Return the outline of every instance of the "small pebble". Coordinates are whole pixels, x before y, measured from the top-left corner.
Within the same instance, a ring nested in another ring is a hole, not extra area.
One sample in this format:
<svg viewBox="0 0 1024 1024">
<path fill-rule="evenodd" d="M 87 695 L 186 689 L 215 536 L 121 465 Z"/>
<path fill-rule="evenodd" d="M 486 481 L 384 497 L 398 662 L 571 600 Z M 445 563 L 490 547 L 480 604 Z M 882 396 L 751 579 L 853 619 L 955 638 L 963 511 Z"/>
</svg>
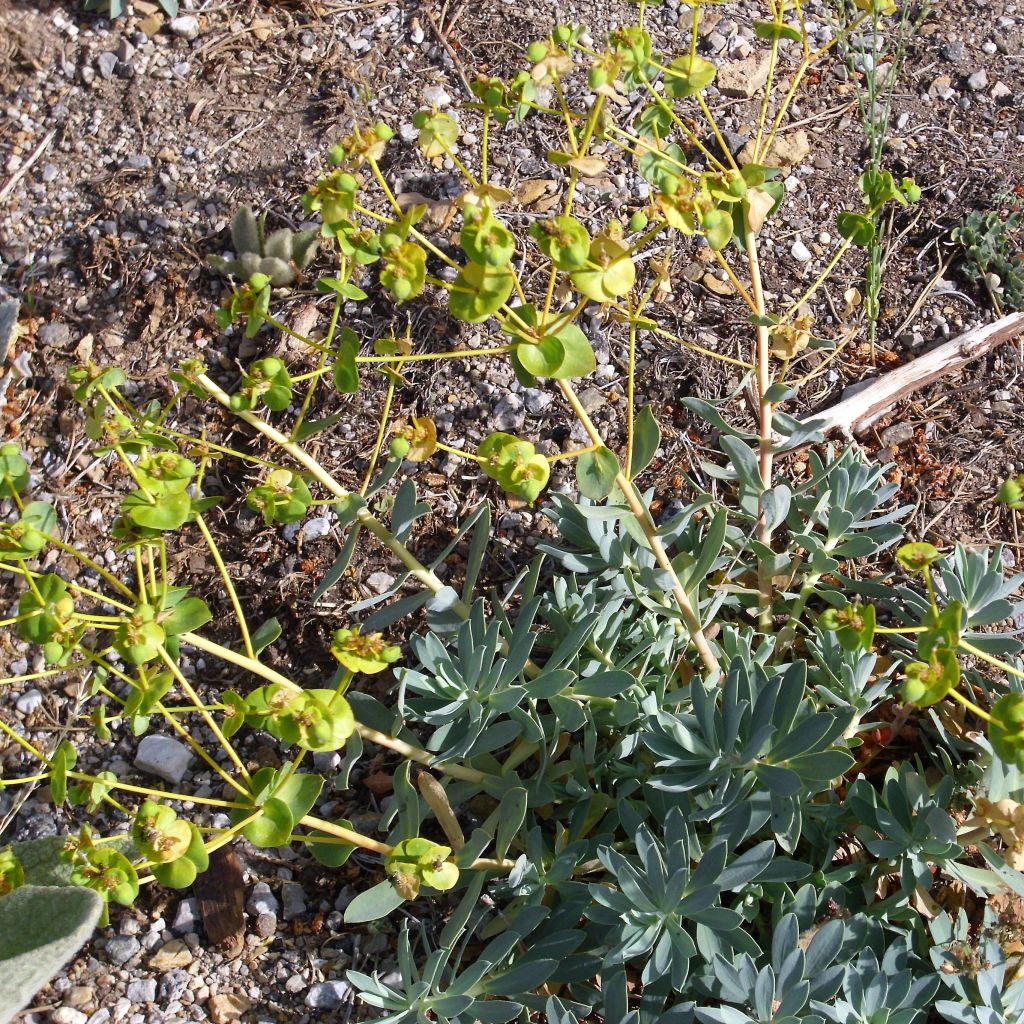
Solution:
<svg viewBox="0 0 1024 1024">
<path fill-rule="evenodd" d="M 340 979 L 325 982 L 311 987 L 306 996 L 305 1003 L 309 1008 L 314 1009 L 334 1010 L 343 1006 L 350 997 L 353 990 L 350 984 L 346 981 Z"/>
<path fill-rule="evenodd" d="M 799 237 L 793 244 L 791 250 L 791 255 L 799 262 L 804 263 L 808 262 L 814 257 L 805 244 Z"/>
<path fill-rule="evenodd" d="M 107 941 L 105 950 L 107 959 L 116 965 L 120 966 L 126 963 L 139 952 L 141 945 L 138 939 L 133 936 L 115 936 Z"/>
<path fill-rule="evenodd" d="M 62 1006 L 50 1012 L 49 1019 L 52 1024 L 86 1024 L 88 1019 L 88 1015 L 82 1011 L 71 1007 Z"/>
<path fill-rule="evenodd" d="M 156 734 L 151 734 L 144 737 L 140 743 L 134 763 L 139 770 L 158 777 L 175 786 L 180 784 L 193 759 L 193 754 L 187 746 L 174 738 Z"/>
<path fill-rule="evenodd" d="M 968 87 L 973 91 L 977 92 L 986 88 L 988 84 L 988 78 L 985 69 L 980 69 L 968 77 L 967 82 Z"/>
<path fill-rule="evenodd" d="M 281 892 L 283 907 L 283 917 L 286 922 L 306 913 L 306 905 L 304 892 L 300 884 L 293 881 L 287 881 L 282 884 Z"/>
<path fill-rule="evenodd" d="M 276 916 L 280 910 L 280 904 L 267 883 L 262 881 L 255 884 L 245 907 L 246 911 L 251 915 L 270 914 Z"/>
<path fill-rule="evenodd" d="M 43 695 L 37 688 L 32 688 L 18 698 L 15 705 L 17 713 L 27 716 L 36 711 L 43 704 Z"/>
<path fill-rule="evenodd" d="M 180 935 L 196 932 L 201 922 L 201 915 L 199 899 L 194 896 L 181 901 L 178 907 L 171 927 L 174 932 Z"/>
<path fill-rule="evenodd" d="M 157 980 L 152 978 L 136 979 L 130 982 L 127 988 L 126 995 L 128 999 L 137 1004 L 156 1002 L 157 992 Z"/>
<path fill-rule="evenodd" d="M 440 109 L 451 105 L 451 98 L 447 91 L 440 85 L 432 85 L 425 87 L 422 91 L 421 96 L 423 101 L 426 105 Z"/>
<path fill-rule="evenodd" d="M 175 35 L 190 41 L 196 39 L 200 32 L 200 27 L 198 19 L 195 15 L 185 14 L 171 20 L 168 25 L 169 30 Z"/>
</svg>

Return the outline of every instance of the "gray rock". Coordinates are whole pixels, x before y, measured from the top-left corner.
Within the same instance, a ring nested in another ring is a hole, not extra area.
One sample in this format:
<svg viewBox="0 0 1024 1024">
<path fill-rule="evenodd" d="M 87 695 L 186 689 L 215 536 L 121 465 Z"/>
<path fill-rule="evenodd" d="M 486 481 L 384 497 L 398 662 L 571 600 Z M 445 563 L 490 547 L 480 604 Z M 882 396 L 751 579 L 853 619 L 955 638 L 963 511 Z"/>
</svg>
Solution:
<svg viewBox="0 0 1024 1024">
<path fill-rule="evenodd" d="M 335 1010 L 346 1004 L 353 991 L 350 984 L 346 981 L 338 979 L 326 982 L 312 986 L 307 993 L 305 1001 L 307 1007 L 315 1009 Z"/>
<path fill-rule="evenodd" d="M 539 415 L 545 411 L 551 404 L 553 400 L 553 396 L 545 390 L 533 388 L 528 388 L 524 390 L 523 396 L 526 410 L 532 415 Z"/>
<path fill-rule="evenodd" d="M 168 27 L 173 34 L 190 41 L 196 39 L 200 32 L 200 27 L 198 19 L 195 15 L 187 14 L 176 17 L 169 22 Z"/>
<path fill-rule="evenodd" d="M 181 900 L 171 927 L 174 932 L 180 935 L 197 932 L 202 919 L 199 899 L 194 897 Z"/>
<path fill-rule="evenodd" d="M 592 415 L 609 403 L 600 389 L 591 386 L 581 393 L 579 397 L 581 404 L 588 415 Z"/>
<path fill-rule="evenodd" d="M 105 51 L 98 56 L 96 60 L 97 70 L 102 78 L 107 80 L 112 79 L 117 62 L 117 57 L 115 53 L 111 51 Z"/>
<path fill-rule="evenodd" d="M 336 751 L 327 751 L 313 753 L 313 762 L 315 770 L 319 773 L 325 775 L 337 770 L 341 763 L 341 755 Z"/>
<path fill-rule="evenodd" d="M 38 689 L 32 688 L 18 698 L 16 702 L 16 710 L 21 714 L 27 716 L 37 710 L 43 704 L 43 695 Z"/>
<path fill-rule="evenodd" d="M 957 62 L 963 58 L 965 51 L 965 43 L 961 40 L 955 40 L 942 46 L 940 51 L 943 58 L 948 61 L 953 62 Z"/>
<path fill-rule="evenodd" d="M 159 735 L 147 735 L 140 742 L 134 764 L 139 770 L 163 779 L 171 785 L 180 784 L 193 758 L 192 752 L 181 742 L 170 737 Z"/>
<path fill-rule="evenodd" d="M 280 904 L 267 883 L 263 882 L 257 882 L 252 891 L 246 905 L 246 910 L 250 915 L 270 914 L 277 915 L 280 910 Z"/>
<path fill-rule="evenodd" d="M 707 45 L 712 53 L 718 53 L 725 49 L 728 44 L 728 38 L 717 32 L 712 32 L 707 38 Z"/>
<path fill-rule="evenodd" d="M 43 325 L 39 328 L 37 336 L 41 344 L 53 347 L 63 347 L 70 343 L 70 330 L 66 323 L 55 321 Z"/>
<path fill-rule="evenodd" d="M 165 1005 L 170 1002 L 178 999 L 188 988 L 191 977 L 187 971 L 181 968 L 176 968 L 165 973 L 160 980 L 158 992 L 160 1002 Z"/>
<path fill-rule="evenodd" d="M 492 415 L 492 423 L 495 430 L 513 433 L 522 427 L 525 419 L 525 410 L 522 400 L 514 394 L 508 393 L 503 396 L 495 408 Z"/>
<path fill-rule="evenodd" d="M 306 904 L 304 892 L 300 884 L 293 881 L 287 881 L 282 884 L 281 891 L 283 906 L 283 916 L 285 921 L 289 921 L 306 913 Z"/>
<path fill-rule="evenodd" d="M 980 91 L 986 88 L 988 84 L 988 80 L 987 73 L 983 68 L 971 74 L 967 79 L 968 88 L 975 92 Z"/>
<path fill-rule="evenodd" d="M 303 529 L 303 537 L 306 542 L 312 542 L 320 539 L 329 534 L 331 526 L 331 521 L 326 517 L 319 517 L 308 520 Z"/>
<path fill-rule="evenodd" d="M 138 953 L 141 948 L 139 940 L 133 936 L 119 936 L 108 939 L 105 950 L 107 959 L 116 965 L 122 966 Z"/>
<path fill-rule="evenodd" d="M 395 577 L 385 572 L 379 571 L 371 574 L 366 578 L 366 585 L 373 591 L 378 594 L 383 594 L 395 583 Z"/>
<path fill-rule="evenodd" d="M 255 931 L 258 936 L 265 939 L 273 937 L 276 933 L 278 921 L 276 915 L 268 913 L 263 913 L 258 915 L 255 925 Z"/>
<path fill-rule="evenodd" d="M 157 983 L 156 979 L 150 978 L 144 979 L 136 979 L 129 984 L 126 993 L 127 998 L 136 1004 L 147 1003 L 152 1003 L 156 1001 L 157 993 Z"/>
<path fill-rule="evenodd" d="M 908 423 L 897 423 L 883 430 L 880 436 L 884 446 L 891 448 L 895 448 L 904 443 L 914 438 L 914 428 L 912 424 Z"/>
<path fill-rule="evenodd" d="M 145 154 L 132 154 L 125 159 L 123 166 L 129 169 L 138 170 L 148 170 L 152 168 L 152 158 Z"/>
<path fill-rule="evenodd" d="M 994 85 L 990 93 L 991 98 L 995 100 L 1003 99 L 1012 95 L 1012 89 L 1003 82 L 999 81 Z"/>
</svg>

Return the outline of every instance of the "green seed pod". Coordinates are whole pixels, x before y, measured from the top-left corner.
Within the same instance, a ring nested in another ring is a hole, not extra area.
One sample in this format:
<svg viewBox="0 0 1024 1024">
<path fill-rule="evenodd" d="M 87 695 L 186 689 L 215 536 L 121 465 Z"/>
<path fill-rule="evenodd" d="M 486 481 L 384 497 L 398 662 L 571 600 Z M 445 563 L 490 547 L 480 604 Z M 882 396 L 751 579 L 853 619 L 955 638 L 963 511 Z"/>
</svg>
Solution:
<svg viewBox="0 0 1024 1024">
<path fill-rule="evenodd" d="M 608 81 L 608 73 L 603 67 L 595 66 L 590 69 L 588 76 L 588 80 L 589 86 L 592 90 L 596 90 L 606 85 Z"/>
<path fill-rule="evenodd" d="M 376 138 L 382 141 L 388 141 L 393 138 L 395 133 L 388 125 L 383 122 L 378 122 L 374 127 L 373 131 Z"/>
<path fill-rule="evenodd" d="M 564 24 L 560 24 L 555 27 L 552 34 L 555 41 L 561 45 L 570 41 L 572 34 L 572 30 L 571 26 Z"/>
<path fill-rule="evenodd" d="M 392 440 L 390 446 L 390 453 L 392 458 L 403 459 L 407 457 L 411 449 L 411 444 L 409 440 L 405 438 L 399 437 Z"/>
<path fill-rule="evenodd" d="M 331 146 L 328 152 L 328 156 L 330 163 L 334 166 L 339 166 L 346 160 L 346 154 L 344 148 L 338 144 Z"/>
<path fill-rule="evenodd" d="M 536 64 L 547 55 L 548 49 L 545 43 L 539 40 L 531 43 L 527 48 L 526 53 L 527 59 Z"/>
<path fill-rule="evenodd" d="M 644 211 L 640 210 L 633 213 L 629 221 L 629 230 L 632 232 L 639 232 L 644 230 L 648 224 L 648 216 Z"/>
</svg>

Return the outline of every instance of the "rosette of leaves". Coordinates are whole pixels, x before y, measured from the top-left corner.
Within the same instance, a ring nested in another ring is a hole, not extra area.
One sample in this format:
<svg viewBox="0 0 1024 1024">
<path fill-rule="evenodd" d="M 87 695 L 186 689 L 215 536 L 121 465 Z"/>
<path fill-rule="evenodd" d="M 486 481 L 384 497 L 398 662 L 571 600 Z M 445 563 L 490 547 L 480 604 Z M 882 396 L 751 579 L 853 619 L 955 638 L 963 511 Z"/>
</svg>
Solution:
<svg viewBox="0 0 1024 1024">
<path fill-rule="evenodd" d="M 17 627 L 18 635 L 23 639 L 41 646 L 47 663 L 59 664 L 67 660 L 86 631 L 86 626 L 75 618 L 75 602 L 65 581 L 55 574 L 49 573 L 37 578 L 36 587 L 21 594 L 18 605 L 18 613 L 21 618 Z"/>
<path fill-rule="evenodd" d="M 899 878 L 904 895 L 911 895 L 919 888 L 928 893 L 935 881 L 931 866 L 953 863 L 964 851 L 957 842 L 957 825 L 946 810 L 953 795 L 953 781 L 947 776 L 934 789 L 908 765 L 888 769 L 880 791 L 863 779 L 858 779 L 850 788 L 843 806 L 845 822 L 864 847 L 880 862 L 880 870 L 887 869 Z"/>
<path fill-rule="evenodd" d="M 283 360 L 276 357 L 268 357 L 254 362 L 244 371 L 240 389 L 231 399 L 231 408 L 235 411 L 253 409 L 261 402 L 270 411 L 283 411 L 291 403 L 293 388 L 291 377 Z"/>
<path fill-rule="evenodd" d="M 1015 236 L 1024 222 L 1024 215 L 1017 211 L 1007 214 L 994 211 L 984 212 L 976 211 L 966 216 L 952 232 L 952 240 L 964 250 L 964 257 L 960 265 L 965 276 L 972 282 L 984 282 L 991 292 L 996 295 L 1000 307 L 1010 310 L 1024 309 L 1024 270 L 1022 266 L 1020 245 L 1015 243 Z"/>
<path fill-rule="evenodd" d="M 198 875 L 209 867 L 209 856 L 201 835 L 195 824 L 180 819 L 171 807 L 147 799 L 138 809 L 132 827 L 132 838 L 140 852 L 150 861 L 152 873 L 161 884 L 174 889 L 188 888 Z"/>
<path fill-rule="evenodd" d="M 301 689 L 297 687 L 276 683 L 253 691 L 244 701 L 244 721 L 253 728 L 263 729 L 282 742 L 315 752 L 328 752 L 341 748 L 355 729 L 355 720 L 350 704 L 337 690 L 322 688 Z"/>
<path fill-rule="evenodd" d="M 844 979 L 843 949 L 845 928 L 842 920 L 832 920 L 808 929 L 809 935 L 801 935 L 797 914 L 787 913 L 772 931 L 770 961 L 759 967 L 759 960 L 744 952 L 730 960 L 718 954 L 700 981 L 711 997 L 722 1002 L 721 1008 L 696 1008 L 696 1018 L 703 1024 L 779 1024 L 822 1019 L 811 1014 L 811 1001 L 828 1002 L 834 997 Z"/>
<path fill-rule="evenodd" d="M 479 447 L 480 466 L 485 475 L 496 481 L 508 493 L 532 504 L 546 485 L 550 476 L 550 463 L 544 456 L 537 454 L 534 444 L 503 432 L 496 432 L 489 435 Z"/>
<path fill-rule="evenodd" d="M 580 327 L 574 323 L 555 323 L 554 328 L 549 330 L 539 324 L 540 316 L 534 304 L 513 306 L 502 322 L 502 331 L 509 335 L 515 345 L 512 355 L 513 366 L 520 381 L 526 386 L 536 386 L 536 378 L 579 379 L 592 373 L 596 367 L 596 357 L 589 341 Z"/>
<path fill-rule="evenodd" d="M 385 859 L 385 869 L 398 893 L 406 900 L 416 899 L 422 884 L 440 891 L 446 891 L 454 887 L 460 877 L 458 867 L 448 859 L 452 852 L 451 848 L 437 844 L 425 838 L 416 837 L 399 842 Z"/>
<path fill-rule="evenodd" d="M 287 846 L 298 823 L 313 807 L 324 785 L 324 779 L 318 775 L 290 771 L 288 765 L 276 770 L 269 767 L 262 768 L 253 774 L 251 783 L 252 805 L 233 809 L 229 814 L 233 824 L 247 823 L 240 831 L 255 846 L 264 849 Z"/>
<path fill-rule="evenodd" d="M 334 632 L 330 648 L 332 654 L 340 664 L 352 674 L 376 674 L 382 672 L 401 658 L 401 648 L 397 645 L 387 644 L 381 633 L 363 633 L 359 627 L 338 629 Z"/>
<path fill-rule="evenodd" d="M 257 218 L 251 206 L 245 204 L 235 214 L 231 223 L 231 235 L 236 257 L 230 260 L 214 255 L 208 257 L 209 264 L 220 273 L 242 280 L 248 280 L 255 274 L 264 274 L 273 287 L 285 287 L 295 283 L 301 273 L 313 260 L 319 240 L 319 233 L 315 228 L 296 232 L 286 228 L 277 229 L 268 235 L 265 229 L 266 214 Z"/>
<path fill-rule="evenodd" d="M 263 483 L 253 488 L 249 493 L 246 500 L 250 509 L 261 513 L 266 525 L 280 524 L 285 525 L 299 521 L 304 518 L 313 499 L 307 484 L 301 476 L 285 469 L 275 469 L 268 474 Z"/>
</svg>

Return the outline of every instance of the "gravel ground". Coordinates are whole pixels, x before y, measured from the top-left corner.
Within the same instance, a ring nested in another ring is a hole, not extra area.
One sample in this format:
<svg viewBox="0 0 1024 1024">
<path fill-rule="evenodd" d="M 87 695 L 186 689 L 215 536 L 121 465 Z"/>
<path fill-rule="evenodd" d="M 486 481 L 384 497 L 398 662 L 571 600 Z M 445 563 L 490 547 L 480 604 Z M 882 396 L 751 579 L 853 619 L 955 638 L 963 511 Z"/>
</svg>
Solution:
<svg viewBox="0 0 1024 1024">
<path fill-rule="evenodd" d="M 0 69 L 7 87 L 0 127 L 0 295 L 19 296 L 29 333 L 17 341 L 0 371 L 0 441 L 16 436 L 29 452 L 40 488 L 62 499 L 76 542 L 99 551 L 114 571 L 122 565 L 107 533 L 112 504 L 101 496 L 88 510 L 75 505 L 86 480 L 103 492 L 105 469 L 91 461 L 61 374 L 74 361 L 112 362 L 144 377 L 199 352 L 215 367 L 287 344 L 267 337 L 256 346 L 217 332 L 211 315 L 223 284 L 202 261 L 229 248 L 226 224 L 243 201 L 269 212 L 271 223 L 301 226 L 297 199 L 324 164 L 327 147 L 368 108 L 400 133 L 386 171 L 394 188 L 445 200 L 457 191 L 452 165 L 431 167 L 416 152 L 411 116 L 421 105 L 458 108 L 464 98 L 463 76 L 480 66 L 503 75 L 519 64 L 518 44 L 543 34 L 556 18 L 555 4 L 477 3 L 186 2 L 172 24 L 137 0 L 134 15 L 113 25 L 68 3 L 0 2 Z M 58 1023 L 358 1020 L 344 969 L 393 971 L 394 929 L 345 930 L 340 915 L 355 893 L 374 880 L 372 858 L 331 873 L 292 851 L 272 858 L 242 843 L 237 849 L 245 886 L 245 937 L 228 951 L 209 941 L 196 897 L 153 891 L 113 920 L 25 1019 Z M 921 205 L 895 218 L 876 358 L 858 339 L 804 390 L 804 408 L 827 407 L 849 386 L 994 316 L 987 297 L 959 276 L 947 233 L 966 211 L 1019 206 L 1024 172 L 1024 14 L 1012 3 L 954 0 L 932 10 L 912 44 L 894 104 L 893 171 L 912 174 L 925 191 Z M 917 504 L 916 531 L 943 542 L 1011 539 L 1010 522 L 991 507 L 998 476 L 1024 469 L 1024 411 L 1018 394 L 1023 353 L 1008 347 L 896 409 L 864 444 L 898 463 L 905 496 Z M 857 67 L 829 57 L 801 97 L 788 143 L 788 202 L 764 243 L 769 289 L 784 299 L 797 296 L 820 271 L 836 247 L 835 213 L 854 201 L 865 150 L 856 108 Z M 290 657 L 312 675 L 324 664 L 323 631 L 332 609 L 310 608 L 308 595 L 337 550 L 330 516 L 317 515 L 296 529 L 269 531 L 235 504 L 217 524 L 244 600 L 280 617 L 296 638 Z M 522 389 L 504 364 L 459 368 L 444 362 L 397 396 L 403 413 L 431 412 L 449 443 L 473 444 L 492 429 L 521 431 L 549 452 L 584 441 L 549 389 Z M 683 395 L 719 396 L 740 386 L 719 364 L 644 342 L 639 367 L 644 394 L 665 426 L 665 444 L 646 481 L 672 491 L 677 474 L 708 455 L 707 439 L 678 404 Z M 706 250 L 695 244 L 673 254 L 673 292 L 657 309 L 667 325 L 720 352 L 741 352 L 749 327 Z M 447 526 L 486 493 L 499 505 L 491 577 L 507 575 L 528 555 L 539 513 L 506 505 L 460 462 L 449 459 L 409 468 L 435 512 L 438 546 Z M 494 177 L 517 192 L 521 225 L 544 212 L 555 196 L 543 133 L 529 126 L 496 139 Z M 725 64 L 739 94 L 758 72 L 753 3 L 708 8 L 700 47 Z M 600 427 L 621 440 L 621 346 L 613 328 L 595 318 L 587 323 L 600 363 L 581 396 Z M 380 389 L 368 387 L 320 453 L 344 483 L 360 479 L 372 442 Z M 386 800 L 386 762 L 364 764 L 322 813 L 346 814 L 371 832 Z M 8 688 L 0 698 L 0 714 L 42 737 L 67 718 L 65 691 Z M 648 187 L 624 161 L 582 188 L 583 208 L 600 217 L 642 204 Z M 627 3 L 571 0 L 556 11 L 588 25 L 595 38 L 632 17 Z M 42 800 L 29 799 L 13 818 L 9 838 L 30 838 L 67 829 Z M 389 563 L 373 550 L 335 599 L 339 604 L 390 585 Z M 842 333 L 842 292 L 861 281 L 855 260 L 843 267 L 815 309 L 820 324 Z M 648 13 L 655 44 L 671 53 L 690 22 L 687 7 L 670 2 Z M 750 137 L 756 106 L 741 95 L 719 98 L 728 145 L 741 148 Z M 440 314 L 425 304 L 413 309 L 414 329 L 426 347 L 452 344 Z M 0 633 L 0 675 L 23 673 L 33 657 L 11 633 Z M 144 779 L 136 739 L 115 746 L 119 774 Z M 310 293 L 296 292 L 285 306 L 293 319 L 325 317 Z M 351 311 L 352 323 L 370 332 L 389 307 L 375 294 L 366 313 Z M 829 37 L 822 3 L 804 5 L 818 44 Z M 213 791 L 213 779 L 189 764 L 187 782 L 199 794 Z M 182 554 L 192 581 L 212 580 L 208 565 Z M 255 737 L 244 750 L 258 764 L 276 755 Z M 4 768 L 17 768 L 17 754 L 0 746 Z M 188 673 L 203 673 L 203 659 L 185 660 Z M 0 793 L 0 819 L 11 799 Z"/>
</svg>

